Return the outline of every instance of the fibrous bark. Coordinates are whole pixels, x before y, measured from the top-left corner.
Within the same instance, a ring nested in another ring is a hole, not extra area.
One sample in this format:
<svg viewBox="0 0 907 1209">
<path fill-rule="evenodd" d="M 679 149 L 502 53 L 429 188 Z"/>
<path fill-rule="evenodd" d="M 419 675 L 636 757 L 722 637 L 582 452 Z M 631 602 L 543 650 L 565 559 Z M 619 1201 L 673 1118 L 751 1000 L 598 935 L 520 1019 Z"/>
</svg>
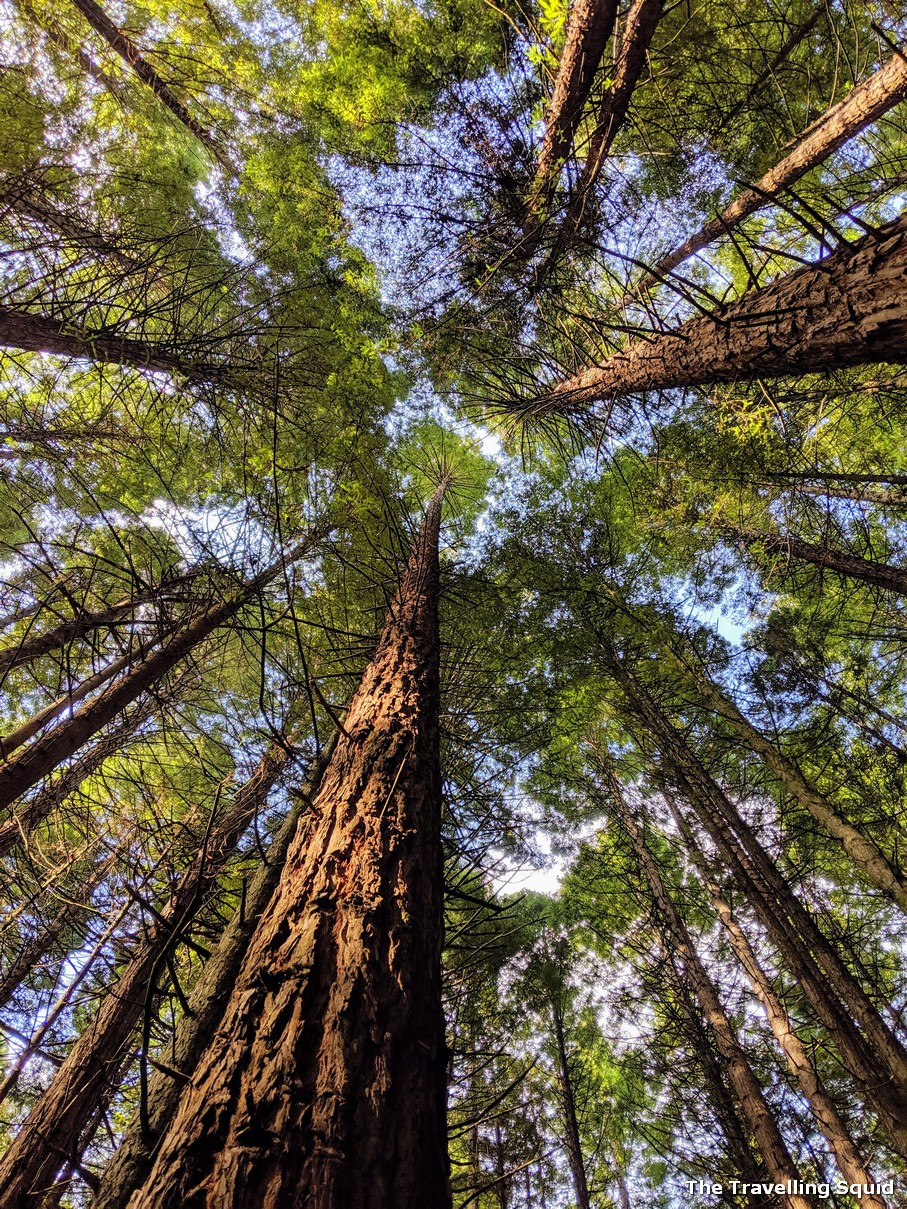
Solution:
<svg viewBox="0 0 907 1209">
<path fill-rule="evenodd" d="M 705 316 L 688 321 L 676 330 L 633 341 L 601 364 L 559 381 L 533 398 L 514 404 L 530 414 L 580 411 L 593 402 L 652 389 L 693 386 L 716 382 L 834 370 L 860 364 L 907 361 L 907 215 L 824 258 Z"/>
<path fill-rule="evenodd" d="M 355 696 L 314 804 L 314 821 L 293 843 L 280 883 L 250 947 L 221 1026 L 182 1100 L 147 1181 L 129 1202 L 131 1209 L 303 1209 L 420 1209 L 450 1205 L 445 1136 L 446 1061 L 440 983 L 442 928 L 442 863 L 440 839 L 438 563 L 441 494 L 434 497 L 375 652 Z"/>
<path fill-rule="evenodd" d="M 688 258 L 722 236 L 745 218 L 772 204 L 781 192 L 824 161 L 848 141 L 888 112 L 907 96 L 907 58 L 899 51 L 887 63 L 830 109 L 807 130 L 795 149 L 761 177 L 753 187 L 746 188 L 719 215 L 658 260 L 652 270 L 624 299 L 625 303 L 661 281 Z"/>
<path fill-rule="evenodd" d="M 222 871 L 241 836 L 283 768 L 289 754 L 287 747 L 272 743 L 222 819 L 215 823 L 196 859 L 181 879 L 151 936 L 142 942 L 97 1010 L 0 1161 L 0 1203 L 11 1206 L 37 1204 L 61 1165 L 61 1156 L 74 1157 L 78 1143 L 95 1110 L 99 1091 L 121 1062 L 155 985 L 163 963 Z"/>
</svg>

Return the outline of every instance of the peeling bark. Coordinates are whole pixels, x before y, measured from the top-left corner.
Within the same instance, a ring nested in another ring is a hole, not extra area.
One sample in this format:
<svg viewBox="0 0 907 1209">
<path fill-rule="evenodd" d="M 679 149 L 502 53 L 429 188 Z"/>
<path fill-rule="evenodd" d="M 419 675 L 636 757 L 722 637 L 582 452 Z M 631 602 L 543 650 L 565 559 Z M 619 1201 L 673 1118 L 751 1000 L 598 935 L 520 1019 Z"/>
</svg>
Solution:
<svg viewBox="0 0 907 1209">
<path fill-rule="evenodd" d="M 147 1181 L 129 1202 L 130 1209 L 340 1209 L 441 1209 L 450 1203 L 445 1134 L 446 1060 L 440 990 L 442 927 L 442 859 L 440 842 L 438 566 L 441 492 L 431 504 L 376 650 L 355 695 L 314 804 L 314 822 L 292 845 L 280 883 L 251 944 L 221 1026 L 185 1093 Z"/>
</svg>

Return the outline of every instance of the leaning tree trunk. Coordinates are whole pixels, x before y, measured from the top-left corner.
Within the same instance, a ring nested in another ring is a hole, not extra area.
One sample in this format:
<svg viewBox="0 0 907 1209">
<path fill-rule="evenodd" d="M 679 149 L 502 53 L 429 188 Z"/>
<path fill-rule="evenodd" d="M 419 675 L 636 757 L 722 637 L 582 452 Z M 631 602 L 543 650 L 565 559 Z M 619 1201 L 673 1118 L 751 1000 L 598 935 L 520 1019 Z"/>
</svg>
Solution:
<svg viewBox="0 0 907 1209">
<path fill-rule="evenodd" d="M 663 759 L 742 890 L 835 1045 L 843 1063 L 880 1119 L 896 1151 L 907 1156 L 907 1053 L 881 1017 L 874 1004 L 797 897 L 727 795 L 717 785 L 645 689 L 611 647 L 610 662 L 614 674 L 632 702 L 638 718 L 660 747 Z"/>
<path fill-rule="evenodd" d="M 104 1175 L 93 1203 L 94 1209 L 123 1209 L 133 1191 L 141 1185 L 151 1167 L 158 1145 L 177 1110 L 184 1083 L 190 1079 L 221 1021 L 253 934 L 278 884 L 291 843 L 300 828 L 311 825 L 311 803 L 336 742 L 336 733 L 312 768 L 302 789 L 294 793 L 294 806 L 268 850 L 266 861 L 260 866 L 242 902 L 221 937 L 188 999 L 189 1010 L 180 1018 L 169 1054 L 168 1066 L 173 1073 L 159 1069 L 152 1075 L 143 1107 L 130 1124 Z"/>
<path fill-rule="evenodd" d="M 92 27 L 123 60 L 135 74 L 190 133 L 194 135 L 224 168 L 232 170 L 228 160 L 214 135 L 192 116 L 170 87 L 144 57 L 136 43 L 115 24 L 94 0 L 71 0 Z"/>
<path fill-rule="evenodd" d="M 778 555 L 787 560 L 806 562 L 823 571 L 827 570 L 843 578 L 857 579 L 885 591 L 901 595 L 907 594 L 907 570 L 885 563 L 863 558 L 824 544 L 812 543 L 795 536 L 778 534 L 722 523 L 715 527 L 730 539 L 737 541 L 747 548 L 755 548 L 771 555 Z"/>
<path fill-rule="evenodd" d="M 285 765 L 289 752 L 287 746 L 271 745 L 223 818 L 214 825 L 200 853 L 182 878 L 152 936 L 141 943 L 75 1043 L 0 1162 L 0 1204 L 14 1206 L 38 1203 L 44 1190 L 51 1186 L 62 1161 L 72 1157 L 95 1109 L 97 1099 L 112 1072 L 118 1068 L 146 1008 L 150 1006 L 165 961 L 221 872 L 243 833 Z"/>
<path fill-rule="evenodd" d="M 568 1155 L 578 1209 L 592 1209 L 585 1166 L 579 1123 L 575 1091 L 566 1044 L 563 1015 L 559 1004 L 553 1003 L 552 1008 L 552 1019 L 557 1053 L 558 1081 L 560 1086 Z"/>
<path fill-rule="evenodd" d="M 625 803 L 620 785 L 609 768 L 600 762 L 600 767 L 608 778 L 611 797 L 619 817 L 629 836 L 633 849 L 656 905 L 665 947 L 674 954 L 699 1003 L 700 1009 L 712 1033 L 730 1084 L 764 1161 L 771 1182 L 786 1185 L 790 1181 L 799 1186 L 800 1174 L 789 1152 L 773 1115 L 720 1000 L 718 993 L 699 956 L 686 925 L 665 885 L 657 864 L 631 811 Z M 778 1198 L 791 1209 L 813 1209 L 811 1200 L 797 1192 L 790 1192 Z"/>
<path fill-rule="evenodd" d="M 710 896 L 715 911 L 725 930 L 733 950 L 763 1008 L 773 1034 L 806 1101 L 836 1160 L 840 1173 L 848 1183 L 872 1185 L 874 1181 L 866 1166 L 834 1101 L 825 1088 L 810 1054 L 793 1027 L 788 1014 L 723 892 L 707 869 L 705 859 L 686 820 L 675 802 L 668 797 L 671 812 L 684 838 L 690 858 Z M 885 1201 L 871 1192 L 863 1196 L 861 1203 L 871 1209 L 887 1209 Z"/>
<path fill-rule="evenodd" d="M 907 97 L 907 58 L 898 50 L 888 62 L 831 108 L 810 127 L 797 147 L 760 178 L 753 187 L 746 188 L 721 213 L 676 247 L 659 258 L 651 270 L 621 302 L 627 304 L 644 291 L 656 285 L 688 258 L 718 239 L 744 219 L 776 201 L 780 193 L 829 158 L 832 154 Z"/>
<path fill-rule="evenodd" d="M 314 823 L 294 841 L 279 887 L 250 947 L 220 1029 L 188 1087 L 147 1182 L 130 1200 L 130 1209 L 354 1209 L 424 1209 L 450 1205 L 445 1133 L 446 1059 L 441 1001 L 442 857 L 440 837 L 438 555 L 441 491 L 433 498 L 371 663 L 364 673 L 314 804 Z"/>
<path fill-rule="evenodd" d="M 595 401 L 661 388 L 697 386 L 715 382 L 833 370 L 860 364 L 907 361 L 907 214 L 824 258 L 707 315 L 689 321 L 674 331 L 654 334 L 629 344 L 600 364 L 557 382 L 511 405 L 530 415 L 578 411 Z"/>
<path fill-rule="evenodd" d="M 286 564 L 303 556 L 323 530 L 317 531 L 293 548 L 286 557 L 267 567 L 227 600 L 198 613 L 182 624 L 156 649 L 147 654 L 136 667 L 86 703 L 68 719 L 51 728 L 11 759 L 0 764 L 0 809 L 9 806 L 82 746 L 148 689 L 156 685 L 188 655 L 220 627 L 233 619 L 254 596 L 280 574 Z"/>
<path fill-rule="evenodd" d="M 869 883 L 873 885 L 889 898 L 903 911 L 907 911 L 907 882 L 900 870 L 893 867 L 874 842 L 840 814 L 829 800 L 811 785 L 795 762 L 787 756 L 742 713 L 735 703 L 708 675 L 702 665 L 692 663 L 675 649 L 672 653 L 677 662 L 692 678 L 711 710 L 726 722 L 740 741 L 759 757 L 783 787 L 833 839 L 838 842 Z"/>
</svg>

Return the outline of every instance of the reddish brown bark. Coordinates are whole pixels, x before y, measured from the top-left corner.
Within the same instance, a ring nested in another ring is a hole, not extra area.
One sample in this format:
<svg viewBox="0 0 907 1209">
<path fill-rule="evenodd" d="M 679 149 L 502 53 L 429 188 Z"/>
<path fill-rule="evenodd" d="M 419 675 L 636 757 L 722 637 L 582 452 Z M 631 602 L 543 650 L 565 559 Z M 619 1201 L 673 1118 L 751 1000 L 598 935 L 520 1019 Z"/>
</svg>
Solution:
<svg viewBox="0 0 907 1209">
<path fill-rule="evenodd" d="M 308 826 L 312 820 L 309 803 L 316 793 L 336 740 L 335 735 L 311 770 L 301 791 L 297 791 L 294 808 L 268 849 L 267 858 L 254 877 L 243 902 L 222 935 L 188 1001 L 190 1010 L 180 1019 L 172 1045 L 168 1049 L 168 1066 L 187 1079 L 191 1076 L 220 1023 L 253 934 L 279 882 L 290 846 L 300 827 Z M 180 1079 L 158 1070 L 151 1076 L 148 1092 L 148 1108 L 144 1122 L 139 1113 L 130 1124 L 119 1147 L 108 1166 L 93 1203 L 94 1209 L 123 1209 L 133 1191 L 142 1184 L 151 1166 L 156 1148 L 178 1109 L 183 1084 Z"/>
<path fill-rule="evenodd" d="M 763 1158 L 771 1182 L 785 1184 L 789 1181 L 799 1184 L 800 1174 L 788 1150 L 761 1088 L 748 1062 L 720 1000 L 718 993 L 699 956 L 686 925 L 665 885 L 657 864 L 631 811 L 624 801 L 620 785 L 607 767 L 600 765 L 608 778 L 612 801 L 629 836 L 635 854 L 655 902 L 666 948 L 675 954 L 684 975 L 694 992 L 704 1018 L 713 1035 L 731 1087 Z M 812 1209 L 812 1202 L 801 1194 L 794 1192 L 779 1197 L 781 1203 L 793 1209 Z"/>
<path fill-rule="evenodd" d="M 867 127 L 884 115 L 907 96 L 907 59 L 899 51 L 887 63 L 830 109 L 806 131 L 795 149 L 761 177 L 754 187 L 747 188 L 714 219 L 658 260 L 652 270 L 624 299 L 625 303 L 657 284 L 687 259 L 719 238 L 745 218 L 772 204 L 782 190 L 789 187 Z"/>
<path fill-rule="evenodd" d="M 194 382 L 217 382 L 227 376 L 227 366 L 213 362 L 190 347 L 170 345 L 165 341 L 151 341 L 101 330 L 90 331 L 70 321 L 0 305 L 0 346 L 30 352 L 43 352 L 70 358 L 78 358 L 100 363 L 111 363 L 153 372 L 178 375 Z"/>
<path fill-rule="evenodd" d="M 576 0 L 569 13 L 564 47 L 560 58 L 551 101 L 546 117 L 545 135 L 540 153 L 534 193 L 543 194 L 547 189 L 550 181 L 569 153 L 599 66 L 614 28 L 619 0 Z"/>
<path fill-rule="evenodd" d="M 442 865 L 440 839 L 438 565 L 440 492 L 431 505 L 374 655 L 358 688 L 314 804 L 314 823 L 294 842 L 278 889 L 253 940 L 218 1034 L 187 1089 L 148 1180 L 130 1201 L 130 1209 L 216 1209 L 228 1204 L 237 1209 L 420 1209 L 450 1205 L 445 1136 L 445 1052 L 440 990 L 442 927 Z"/>
<path fill-rule="evenodd" d="M 13 1207 L 39 1203 L 43 1190 L 51 1186 L 64 1157 L 75 1157 L 78 1144 L 95 1111 L 98 1095 L 113 1071 L 118 1068 L 148 1001 L 163 962 L 223 869 L 236 844 L 282 770 L 288 755 L 287 748 L 274 744 L 265 753 L 249 781 L 241 788 L 227 813 L 214 827 L 197 858 L 182 878 L 152 936 L 142 942 L 70 1052 L 0 1162 L 0 1203 Z"/>
<path fill-rule="evenodd" d="M 208 149 L 216 160 L 229 170 L 230 166 L 217 140 L 208 129 L 191 116 L 189 112 L 170 87 L 144 57 L 135 42 L 114 23 L 94 0 L 72 0 L 73 4 L 93 28 L 124 61 L 141 81 L 178 120 L 192 134 Z"/>
<path fill-rule="evenodd" d="M 843 248 L 813 266 L 807 266 L 731 304 L 717 308 L 713 314 L 688 321 L 674 332 L 658 333 L 631 343 L 602 363 L 556 383 L 521 406 L 531 415 L 584 409 L 594 401 L 655 389 L 701 385 L 714 382 L 825 371 L 861 364 L 885 362 L 903 363 L 907 357 L 907 215 Z"/>
</svg>

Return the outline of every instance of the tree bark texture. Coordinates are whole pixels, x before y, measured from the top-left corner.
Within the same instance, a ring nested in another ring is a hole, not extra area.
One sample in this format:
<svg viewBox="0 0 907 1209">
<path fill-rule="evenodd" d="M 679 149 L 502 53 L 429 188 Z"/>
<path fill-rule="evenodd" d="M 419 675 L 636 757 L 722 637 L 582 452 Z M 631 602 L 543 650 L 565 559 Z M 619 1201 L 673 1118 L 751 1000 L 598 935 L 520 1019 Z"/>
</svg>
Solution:
<svg viewBox="0 0 907 1209">
<path fill-rule="evenodd" d="M 654 389 L 695 386 L 711 383 L 835 370 L 859 364 L 907 361 L 907 214 L 877 231 L 736 301 L 717 308 L 713 314 L 693 319 L 670 331 L 634 341 L 598 365 L 555 383 L 538 395 L 512 404 L 530 415 L 583 410 L 592 402 Z"/>
<path fill-rule="evenodd" d="M 129 1202 L 130 1209 L 343 1209 L 441 1209 L 450 1204 L 445 1121 L 446 1059 L 440 985 L 442 930 L 442 858 L 440 837 L 438 561 L 441 492 L 434 496 L 376 650 L 356 693 L 314 803 L 314 821 L 293 843 L 280 883 L 253 939 L 219 1030 L 188 1087 L 147 1181 Z"/>
<path fill-rule="evenodd" d="M 857 579 L 885 591 L 902 595 L 907 593 L 907 570 L 888 564 L 865 559 L 828 545 L 809 542 L 796 536 L 776 534 L 723 524 L 719 531 L 748 548 L 754 548 L 772 555 L 780 555 L 789 562 L 793 560 L 809 563 L 823 571 L 828 569 L 843 578 Z"/>
<path fill-rule="evenodd" d="M 855 977 L 851 974 L 733 804 L 705 770 L 680 734 L 640 683 L 613 652 L 611 668 L 638 712 L 638 717 L 657 743 L 670 774 L 691 806 L 782 957 L 835 1046 L 843 1063 L 880 1119 L 896 1151 L 907 1156 L 907 1054 Z"/>
<path fill-rule="evenodd" d="M 336 732 L 311 770 L 289 816 L 268 849 L 266 862 L 261 865 L 250 885 L 244 901 L 227 926 L 190 995 L 188 1012 L 179 1020 L 167 1065 L 189 1080 L 222 1019 L 247 950 L 259 922 L 278 885 L 290 845 L 299 830 L 311 825 L 310 801 L 316 793 L 336 742 Z M 184 1083 L 163 1071 L 155 1071 L 149 1082 L 146 1121 L 138 1113 L 127 1129 L 120 1146 L 105 1171 L 93 1204 L 94 1209 L 123 1209 L 135 1189 L 141 1185 L 151 1167 L 157 1147 L 177 1110 Z"/>
<path fill-rule="evenodd" d="M 624 299 L 625 303 L 657 284 L 687 259 L 719 238 L 747 217 L 772 204 L 780 193 L 827 159 L 844 144 L 887 113 L 907 96 L 907 58 L 899 51 L 888 62 L 831 108 L 808 129 L 794 150 L 763 175 L 753 187 L 746 188 L 715 218 L 706 223 L 697 232 L 659 259 L 651 271 Z"/>
<path fill-rule="evenodd" d="M 835 1158 L 841 1175 L 847 1182 L 871 1185 L 874 1181 L 865 1164 L 836 1105 L 824 1086 L 809 1052 L 794 1029 L 789 1016 L 722 890 L 708 871 L 705 859 L 688 824 L 676 804 L 669 799 L 669 805 L 687 846 L 687 851 L 707 890 L 734 952 L 762 1006 L 773 1034 L 805 1099 Z M 887 1209 L 885 1201 L 874 1193 L 867 1193 L 861 1201 L 871 1209 Z"/>
<path fill-rule="evenodd" d="M 620 818 L 629 836 L 633 849 L 656 905 L 666 947 L 674 953 L 695 994 L 704 1018 L 712 1032 L 732 1089 L 765 1163 L 770 1181 L 775 1183 L 800 1182 L 800 1174 L 788 1150 L 772 1113 L 720 1000 L 718 993 L 697 952 L 691 936 L 665 885 L 657 864 L 632 813 L 624 802 L 621 788 L 615 777 L 608 772 L 611 795 Z M 811 1200 L 793 1191 L 778 1198 L 791 1209 L 814 1209 Z"/>
<path fill-rule="evenodd" d="M 141 943 L 69 1053 L 0 1162 L 0 1201 L 5 1207 L 38 1205 L 66 1157 L 76 1158 L 77 1145 L 96 1108 L 97 1099 L 109 1078 L 118 1068 L 153 993 L 162 964 L 221 873 L 240 838 L 282 770 L 289 754 L 287 748 L 272 744 L 221 820 L 216 822 L 194 862 L 181 879 L 152 935 Z"/>
<path fill-rule="evenodd" d="M 566 1043 L 563 1015 L 559 1005 L 555 1003 L 552 1007 L 552 1018 L 558 1061 L 558 1080 L 560 1088 L 568 1155 L 578 1209 L 591 1209 L 591 1204 L 579 1125 L 575 1092 Z"/>
</svg>

